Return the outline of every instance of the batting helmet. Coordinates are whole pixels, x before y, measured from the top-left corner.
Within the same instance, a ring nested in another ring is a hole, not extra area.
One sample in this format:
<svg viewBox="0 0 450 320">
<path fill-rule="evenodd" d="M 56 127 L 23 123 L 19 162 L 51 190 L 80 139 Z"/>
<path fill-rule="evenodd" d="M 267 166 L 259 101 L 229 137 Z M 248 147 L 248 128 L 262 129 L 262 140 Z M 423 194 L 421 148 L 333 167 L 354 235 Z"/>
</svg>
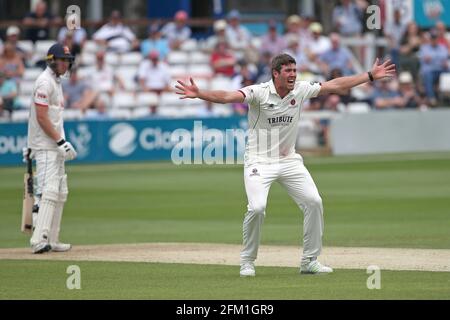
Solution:
<svg viewBox="0 0 450 320">
<path fill-rule="evenodd" d="M 56 43 L 50 47 L 47 54 L 46 61 L 47 59 L 47 63 L 55 72 L 55 59 L 66 59 L 70 61 L 69 70 L 70 70 L 75 57 L 72 55 L 69 48 L 58 43 Z"/>
</svg>

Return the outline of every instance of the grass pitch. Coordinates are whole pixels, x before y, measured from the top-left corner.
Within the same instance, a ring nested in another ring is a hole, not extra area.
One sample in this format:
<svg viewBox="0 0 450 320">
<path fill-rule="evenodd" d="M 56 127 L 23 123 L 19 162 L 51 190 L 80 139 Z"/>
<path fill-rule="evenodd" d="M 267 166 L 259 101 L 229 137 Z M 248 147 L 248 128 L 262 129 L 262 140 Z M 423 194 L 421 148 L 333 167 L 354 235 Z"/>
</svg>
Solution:
<svg viewBox="0 0 450 320">
<path fill-rule="evenodd" d="M 67 165 L 70 192 L 63 219 L 61 238 L 74 244 L 96 244 L 150 242 L 193 242 L 242 243 L 242 220 L 247 205 L 243 183 L 242 166 L 175 166 L 169 163 L 149 163 L 75 166 Z M 368 276 L 365 271 L 339 270 L 332 276 L 304 278 L 289 268 L 258 268 L 258 277 L 254 279 L 238 279 L 236 268 L 224 266 L 200 266 L 130 263 L 107 263 L 79 262 L 83 274 L 83 289 L 75 293 L 65 288 L 67 262 L 21 261 L 0 261 L 0 298 L 39 298 L 212 299 L 298 299 L 309 298 L 332 299 L 392 299 L 430 299 L 449 298 L 449 273 L 409 272 L 383 272 L 382 290 L 368 290 L 365 285 Z M 324 201 L 325 215 L 324 246 L 348 246 L 450 249 L 450 153 L 430 154 L 348 157 L 306 158 L 305 163 L 316 183 Z M 262 243 L 273 244 L 300 245 L 302 237 L 302 213 L 279 185 L 274 184 L 270 191 Z M 9 167 L 0 169 L 0 247 L 28 247 L 28 238 L 19 232 L 21 205 L 23 168 Z M 201 279 L 208 279 L 223 290 L 215 291 Z M 33 268 L 33 273 L 20 281 L 26 268 Z"/>
</svg>

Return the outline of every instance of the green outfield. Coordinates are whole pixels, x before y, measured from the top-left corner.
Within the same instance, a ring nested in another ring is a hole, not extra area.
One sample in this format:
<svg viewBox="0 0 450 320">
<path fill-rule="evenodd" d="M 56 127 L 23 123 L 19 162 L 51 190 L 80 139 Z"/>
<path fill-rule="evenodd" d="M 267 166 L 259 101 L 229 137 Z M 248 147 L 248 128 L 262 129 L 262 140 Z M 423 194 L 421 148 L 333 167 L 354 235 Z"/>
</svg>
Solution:
<svg viewBox="0 0 450 320">
<path fill-rule="evenodd" d="M 241 229 L 246 203 L 241 166 L 173 165 L 169 163 L 137 163 L 102 165 L 67 165 L 70 193 L 62 223 L 62 239 L 75 244 L 97 244 L 155 242 L 167 242 L 242 243 Z M 369 290 L 365 287 L 366 271 L 338 270 L 335 274 L 325 277 L 300 277 L 293 268 L 260 267 L 256 279 L 239 279 L 237 267 L 142 263 L 80 262 L 83 267 L 83 290 L 75 292 L 65 289 L 65 267 L 70 263 L 51 261 L 0 261 L 0 298 L 74 298 L 229 299 L 298 299 L 311 298 L 334 299 L 348 298 L 375 299 L 427 299 L 450 298 L 449 273 L 392 271 L 383 273 L 383 290 Z M 324 246 L 450 249 L 450 153 L 424 153 L 419 154 L 342 157 L 305 158 L 305 162 L 315 180 L 324 201 L 325 215 Z M 267 213 L 263 232 L 262 244 L 301 245 L 302 214 L 283 189 L 275 183 L 270 192 Z M 27 247 L 29 238 L 19 232 L 23 176 L 24 168 L 0 168 L 0 248 Z M 34 273 L 24 276 L 24 271 L 32 268 Z"/>
</svg>

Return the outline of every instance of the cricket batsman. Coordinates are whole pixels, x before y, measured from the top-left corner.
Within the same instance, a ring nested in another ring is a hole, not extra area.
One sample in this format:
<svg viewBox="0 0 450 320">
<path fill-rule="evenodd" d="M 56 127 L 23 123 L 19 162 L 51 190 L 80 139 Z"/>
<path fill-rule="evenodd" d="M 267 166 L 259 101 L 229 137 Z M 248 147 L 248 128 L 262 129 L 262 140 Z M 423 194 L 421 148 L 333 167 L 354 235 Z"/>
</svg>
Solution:
<svg viewBox="0 0 450 320">
<path fill-rule="evenodd" d="M 47 67 L 39 76 L 35 82 L 28 126 L 28 147 L 31 151 L 31 158 L 35 158 L 37 185 L 35 195 L 35 200 L 38 207 L 37 217 L 33 222 L 33 233 L 30 241 L 32 252 L 36 254 L 49 251 L 62 252 L 70 250 L 71 245 L 59 242 L 60 225 L 64 206 L 68 196 L 67 176 L 65 172 L 65 161 L 74 159 L 77 154 L 70 142 L 66 141 L 63 125 L 64 98 L 61 83 L 61 77 L 70 71 L 74 58 L 68 48 L 59 44 L 55 44 L 50 47 L 46 58 Z"/>
<path fill-rule="evenodd" d="M 377 58 L 370 71 L 357 75 L 337 78 L 323 83 L 296 81 L 297 73 L 296 60 L 287 54 L 280 54 L 273 58 L 271 63 L 272 81 L 245 87 L 238 91 L 206 90 L 199 90 L 191 77 L 190 84 L 179 81 L 176 87 L 182 99 L 189 98 L 198 98 L 215 103 L 248 103 L 249 107 L 248 117 L 249 129 L 244 161 L 244 180 L 248 203 L 243 223 L 243 248 L 240 255 L 241 262 L 240 277 L 256 276 L 254 264 L 257 256 L 270 186 L 275 181 L 279 182 L 304 213 L 303 255 L 300 264 L 300 273 L 319 274 L 334 272 L 331 268 L 320 263 L 317 259 L 321 252 L 324 224 L 322 199 L 312 178 L 304 164 L 301 155 L 295 152 L 295 145 L 301 108 L 306 99 L 332 93 L 338 94 L 366 82 L 394 76 L 396 67 L 388 60 L 381 64 Z"/>
</svg>

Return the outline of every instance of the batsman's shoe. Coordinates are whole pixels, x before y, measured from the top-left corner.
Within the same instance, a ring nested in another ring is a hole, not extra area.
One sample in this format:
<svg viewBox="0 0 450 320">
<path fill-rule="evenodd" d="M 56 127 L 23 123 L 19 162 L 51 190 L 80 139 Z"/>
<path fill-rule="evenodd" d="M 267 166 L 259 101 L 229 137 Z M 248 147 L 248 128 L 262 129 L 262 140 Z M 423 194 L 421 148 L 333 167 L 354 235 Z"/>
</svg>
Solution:
<svg viewBox="0 0 450 320">
<path fill-rule="evenodd" d="M 301 265 L 300 269 L 300 273 L 303 274 L 325 274 L 332 273 L 333 269 L 327 266 L 322 265 L 317 259 L 313 260 L 309 262 Z"/>
<path fill-rule="evenodd" d="M 51 251 L 56 252 L 65 252 L 70 250 L 71 248 L 71 244 L 59 243 L 52 243 L 51 246 Z"/>
<path fill-rule="evenodd" d="M 245 263 L 241 264 L 240 272 L 240 276 L 243 277 L 254 277 L 256 273 L 255 272 L 255 268 L 253 263 L 251 262 L 247 262 L 249 263 Z"/>
<path fill-rule="evenodd" d="M 39 254 L 47 252 L 51 250 L 51 245 L 46 242 L 40 242 L 40 243 L 32 245 L 31 244 L 32 253 L 35 254 Z"/>
</svg>

